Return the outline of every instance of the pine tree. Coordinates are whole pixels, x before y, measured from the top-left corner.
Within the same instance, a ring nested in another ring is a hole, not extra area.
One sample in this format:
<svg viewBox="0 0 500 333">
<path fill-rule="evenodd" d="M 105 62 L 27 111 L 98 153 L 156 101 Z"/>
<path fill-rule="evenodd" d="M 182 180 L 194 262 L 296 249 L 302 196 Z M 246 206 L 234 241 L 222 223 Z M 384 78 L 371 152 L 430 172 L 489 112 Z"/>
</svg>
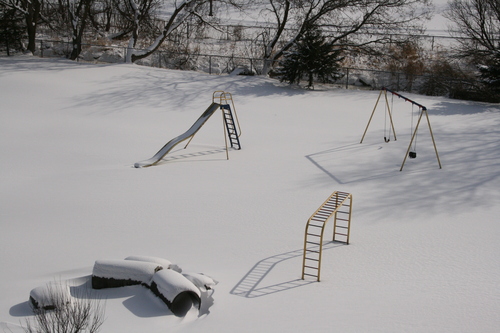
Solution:
<svg viewBox="0 0 500 333">
<path fill-rule="evenodd" d="M 340 56 L 341 50 L 335 50 L 333 46 L 328 43 L 318 27 L 311 27 L 304 35 L 294 46 L 291 51 L 286 53 L 278 69 L 278 76 L 281 82 L 287 82 L 291 84 L 300 84 L 301 79 L 306 79 L 308 83 L 306 88 L 314 89 L 314 78 L 322 83 L 332 83 L 341 78 L 344 74 L 340 72 L 340 67 L 339 62 L 344 59 Z"/>
<path fill-rule="evenodd" d="M 500 51 L 497 51 L 492 59 L 488 65 L 479 66 L 479 69 L 482 83 L 486 85 L 489 88 L 498 93 L 500 93 Z"/>
<path fill-rule="evenodd" d="M 25 36 L 25 28 L 23 24 L 23 19 L 16 10 L 0 6 L 0 46 L 4 46 L 9 56 L 12 50 L 23 50 L 22 40 Z"/>
</svg>

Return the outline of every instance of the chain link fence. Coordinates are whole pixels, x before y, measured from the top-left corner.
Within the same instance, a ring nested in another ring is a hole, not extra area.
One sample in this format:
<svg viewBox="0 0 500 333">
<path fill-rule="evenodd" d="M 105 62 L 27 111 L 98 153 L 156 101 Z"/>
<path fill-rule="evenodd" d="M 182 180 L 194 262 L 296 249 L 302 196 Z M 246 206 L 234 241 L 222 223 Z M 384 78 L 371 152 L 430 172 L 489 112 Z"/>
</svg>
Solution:
<svg viewBox="0 0 500 333">
<path fill-rule="evenodd" d="M 201 72 L 213 75 L 235 74 L 244 75 L 261 75 L 264 62 L 263 59 L 236 56 L 196 53 L 180 53 L 161 50 L 154 53 L 150 56 L 137 62 L 140 65 L 167 69 L 190 70 Z M 432 75 L 410 75 L 400 72 L 358 68 L 340 68 L 344 76 L 335 82 L 334 86 L 347 89 L 351 88 L 364 89 L 378 89 L 385 87 L 398 91 L 417 92 L 423 91 L 428 81 L 432 79 Z M 77 61 L 96 63 L 125 63 L 127 47 L 115 45 L 83 44 L 83 50 Z M 36 41 L 38 45 L 35 55 L 42 57 L 69 57 L 73 43 L 55 40 L 40 39 Z"/>
</svg>

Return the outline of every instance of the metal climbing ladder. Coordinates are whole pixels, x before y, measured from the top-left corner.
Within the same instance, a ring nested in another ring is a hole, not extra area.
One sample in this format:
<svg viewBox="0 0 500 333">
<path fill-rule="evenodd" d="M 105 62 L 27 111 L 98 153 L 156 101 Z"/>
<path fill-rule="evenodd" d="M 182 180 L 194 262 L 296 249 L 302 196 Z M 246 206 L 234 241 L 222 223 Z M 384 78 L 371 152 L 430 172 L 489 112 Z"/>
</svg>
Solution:
<svg viewBox="0 0 500 333">
<path fill-rule="evenodd" d="M 221 109 L 223 113 L 223 119 L 226 137 L 226 147 L 227 145 L 227 140 L 229 138 L 230 146 L 235 149 L 240 150 L 241 148 L 239 137 L 241 136 L 241 130 L 237 116 L 236 110 L 234 106 L 234 102 L 232 96 L 229 92 L 220 91 L 216 91 L 213 95 L 213 102 L 218 97 Z M 217 93 L 219 96 L 215 97 Z M 232 111 L 232 110 L 234 110 L 234 115 Z"/>
<path fill-rule="evenodd" d="M 307 222 L 305 232 L 302 271 L 302 280 L 307 276 L 316 278 L 319 283 L 320 276 L 323 242 L 323 236 L 327 222 L 332 216 L 334 217 L 333 236 L 333 241 L 349 244 L 350 228 L 352 201 L 352 196 L 350 193 L 335 191 L 330 196 L 314 213 Z"/>
<path fill-rule="evenodd" d="M 225 124 L 226 132 L 230 142 L 231 147 L 236 149 L 239 150 L 241 149 L 239 138 L 239 136 L 231 109 L 229 104 L 225 104 L 220 106 L 223 111 L 223 115 Z"/>
</svg>

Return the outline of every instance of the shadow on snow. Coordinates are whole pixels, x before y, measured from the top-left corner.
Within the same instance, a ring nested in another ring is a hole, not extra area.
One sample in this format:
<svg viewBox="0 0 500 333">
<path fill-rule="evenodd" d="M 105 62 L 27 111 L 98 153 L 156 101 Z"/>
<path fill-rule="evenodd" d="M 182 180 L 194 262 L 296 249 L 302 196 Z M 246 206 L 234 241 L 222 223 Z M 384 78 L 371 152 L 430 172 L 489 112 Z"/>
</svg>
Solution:
<svg viewBox="0 0 500 333">
<path fill-rule="evenodd" d="M 291 280 L 269 285 L 264 285 L 264 281 L 271 271 L 279 264 L 287 260 L 288 260 L 303 256 L 303 249 L 301 249 L 276 255 L 263 259 L 255 264 L 250 270 L 233 288 L 229 293 L 234 295 L 249 298 L 253 298 L 265 296 L 276 293 L 308 285 L 317 281 L 297 279 Z M 323 250 L 329 249 L 345 245 L 337 242 L 328 242 L 323 245 Z"/>
</svg>

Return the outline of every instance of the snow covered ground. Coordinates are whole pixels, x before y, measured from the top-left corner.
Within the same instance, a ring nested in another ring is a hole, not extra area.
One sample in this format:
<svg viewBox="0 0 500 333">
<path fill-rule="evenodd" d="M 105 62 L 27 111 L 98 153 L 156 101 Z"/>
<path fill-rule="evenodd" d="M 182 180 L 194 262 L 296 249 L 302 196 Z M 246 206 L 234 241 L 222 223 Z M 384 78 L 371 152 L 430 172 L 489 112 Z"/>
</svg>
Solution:
<svg viewBox="0 0 500 333">
<path fill-rule="evenodd" d="M 4 166 L 0 175 L 0 332 L 22 332 L 18 325 L 31 316 L 28 299 L 31 290 L 50 281 L 68 281 L 73 285 L 85 284 L 96 260 L 123 259 L 131 255 L 155 256 L 169 260 L 187 271 L 205 273 L 219 281 L 211 304 L 204 304 L 199 315 L 195 310 L 183 318 L 175 317 L 161 301 L 144 287 L 136 286 L 96 291 L 107 300 L 103 332 L 496 332 L 500 326 L 500 242 L 500 179 L 500 106 L 402 93 L 427 107 L 443 169 L 439 168 L 425 120 L 418 133 L 417 159 L 407 159 L 403 172 L 399 170 L 410 140 L 412 105 L 397 98 L 392 101 L 398 141 L 384 142 L 384 107 L 378 107 L 363 143 L 359 143 L 379 92 L 320 88 L 313 92 L 296 89 L 263 77 L 213 76 L 192 72 L 170 71 L 132 65 L 91 65 L 56 59 L 0 58 L 0 155 Z M 305 222 L 324 201 L 335 190 L 353 193 L 353 214 L 350 246 L 326 241 L 320 282 L 300 279 Z M 167 141 L 187 130 L 209 105 L 215 90 L 232 92 L 242 129 L 241 151 L 230 151 L 226 161 L 222 121 L 218 113 L 209 120 L 186 149 L 180 145 L 157 166 L 136 170 L 133 163 L 152 157 Z"/>
</svg>

